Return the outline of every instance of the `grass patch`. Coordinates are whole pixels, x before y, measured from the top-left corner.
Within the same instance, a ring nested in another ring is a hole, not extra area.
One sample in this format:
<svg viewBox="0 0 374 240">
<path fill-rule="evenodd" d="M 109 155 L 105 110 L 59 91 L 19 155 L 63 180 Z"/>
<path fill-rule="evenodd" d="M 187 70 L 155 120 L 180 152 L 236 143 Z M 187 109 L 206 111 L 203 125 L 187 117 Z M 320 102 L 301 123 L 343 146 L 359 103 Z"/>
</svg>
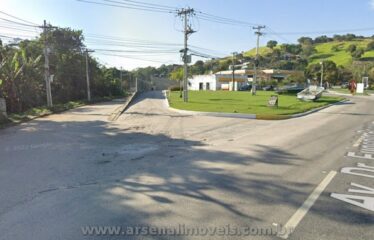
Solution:
<svg viewBox="0 0 374 240">
<path fill-rule="evenodd" d="M 338 93 L 346 94 L 350 94 L 351 96 L 351 93 L 349 89 L 345 88 L 333 88 L 332 90 Z M 365 90 L 364 93 L 356 93 L 355 95 L 364 96 L 368 96 L 373 93 L 372 92 L 371 90 Z"/>
<path fill-rule="evenodd" d="M 271 95 L 278 95 L 270 91 L 258 91 L 256 96 L 252 96 L 250 92 L 239 92 L 217 91 L 189 91 L 189 102 L 185 104 L 179 96 L 179 92 L 171 92 L 169 99 L 170 106 L 177 109 L 194 111 L 211 112 L 237 113 L 256 114 L 264 118 L 270 118 L 277 115 L 280 116 L 285 116 L 304 112 L 333 103 L 343 100 L 341 97 L 331 97 L 324 96 L 315 102 L 304 102 L 297 99 L 295 95 L 279 95 L 279 107 L 275 108 L 266 106 Z"/>
</svg>

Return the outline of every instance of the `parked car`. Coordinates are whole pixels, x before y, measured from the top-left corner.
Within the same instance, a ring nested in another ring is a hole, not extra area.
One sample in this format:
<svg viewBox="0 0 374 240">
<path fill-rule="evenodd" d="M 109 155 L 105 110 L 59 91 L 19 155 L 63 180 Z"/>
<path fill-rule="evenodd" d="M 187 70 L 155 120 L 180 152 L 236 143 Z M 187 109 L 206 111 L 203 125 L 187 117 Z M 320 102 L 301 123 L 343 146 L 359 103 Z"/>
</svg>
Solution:
<svg viewBox="0 0 374 240">
<path fill-rule="evenodd" d="M 304 90 L 305 88 L 305 86 L 303 85 L 294 84 L 292 85 L 287 85 L 277 89 L 276 92 L 279 94 L 286 93 L 291 94 L 295 94 L 300 92 Z"/>
<path fill-rule="evenodd" d="M 341 88 L 348 88 L 349 84 L 348 82 L 344 82 L 341 84 Z"/>
<path fill-rule="evenodd" d="M 274 89 L 275 88 L 271 85 L 267 86 L 262 87 L 262 90 L 265 91 L 273 91 Z"/>
<path fill-rule="evenodd" d="M 252 85 L 248 84 L 247 85 L 241 86 L 239 89 L 239 91 L 251 91 L 252 87 Z"/>
</svg>

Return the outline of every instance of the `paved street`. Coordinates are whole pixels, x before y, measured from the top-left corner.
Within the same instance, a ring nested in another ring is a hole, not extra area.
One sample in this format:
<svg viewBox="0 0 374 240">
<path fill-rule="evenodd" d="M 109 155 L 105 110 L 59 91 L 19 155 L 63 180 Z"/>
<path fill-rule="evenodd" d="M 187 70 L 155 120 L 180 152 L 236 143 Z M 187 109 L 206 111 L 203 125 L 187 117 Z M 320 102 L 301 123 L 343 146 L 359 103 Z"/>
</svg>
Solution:
<svg viewBox="0 0 374 240">
<path fill-rule="evenodd" d="M 374 183 L 374 161 L 371 154 L 374 148 L 374 97 L 353 97 L 350 102 L 342 103 L 304 117 L 280 121 L 270 121 L 188 115 L 168 110 L 162 92 L 145 92 L 137 98 L 132 105 L 117 121 L 111 122 L 107 118 L 122 103 L 112 102 L 86 106 L 60 114 L 34 120 L 21 125 L 0 130 L 0 239 L 132 239 L 124 236 L 84 236 L 81 229 L 85 226 L 134 226 L 177 227 L 182 224 L 188 227 L 230 226 L 235 227 L 274 228 L 285 225 L 296 228 L 293 233 L 276 236 L 180 236 L 176 237 L 158 236 L 159 239 L 246 239 L 329 239 L 373 239 L 374 233 L 373 191 Z M 361 196 L 360 204 L 346 203 L 347 195 Z M 154 236 L 138 236 L 133 239 L 154 239 Z M 342 169 L 356 166 L 361 169 Z M 358 188 L 361 192 L 347 191 Z"/>
</svg>

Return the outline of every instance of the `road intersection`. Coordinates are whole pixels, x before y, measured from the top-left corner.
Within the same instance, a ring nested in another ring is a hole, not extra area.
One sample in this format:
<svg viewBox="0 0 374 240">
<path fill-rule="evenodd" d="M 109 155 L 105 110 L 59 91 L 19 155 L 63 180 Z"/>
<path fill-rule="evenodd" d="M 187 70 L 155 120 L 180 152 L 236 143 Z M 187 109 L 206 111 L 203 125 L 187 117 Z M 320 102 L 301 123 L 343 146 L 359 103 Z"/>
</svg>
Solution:
<svg viewBox="0 0 374 240">
<path fill-rule="evenodd" d="M 204 236 L 159 236 L 158 239 L 281 239 L 372 239 L 374 218 L 372 207 L 373 170 L 374 162 L 368 158 L 371 150 L 374 113 L 372 106 L 374 99 L 370 97 L 353 97 L 350 102 L 342 103 L 301 118 L 278 121 L 270 121 L 193 115 L 177 113 L 166 108 L 163 93 L 156 91 L 144 93 L 137 97 L 127 111 L 115 121 L 108 121 L 108 116 L 122 104 L 115 102 L 86 106 L 60 114 L 38 119 L 0 131 L 0 184 L 2 191 L 0 195 L 0 239 L 67 239 L 108 239 L 108 236 L 84 236 L 81 230 L 82 226 L 137 226 L 176 227 L 181 224 L 188 226 L 227 226 L 267 228 L 285 226 L 294 228 L 291 234 L 267 236 Z M 364 203 L 351 204 L 346 195 L 360 196 Z M 133 239 L 154 239 L 154 236 L 138 236 Z M 114 239 L 124 239 L 124 236 L 110 236 Z"/>
</svg>

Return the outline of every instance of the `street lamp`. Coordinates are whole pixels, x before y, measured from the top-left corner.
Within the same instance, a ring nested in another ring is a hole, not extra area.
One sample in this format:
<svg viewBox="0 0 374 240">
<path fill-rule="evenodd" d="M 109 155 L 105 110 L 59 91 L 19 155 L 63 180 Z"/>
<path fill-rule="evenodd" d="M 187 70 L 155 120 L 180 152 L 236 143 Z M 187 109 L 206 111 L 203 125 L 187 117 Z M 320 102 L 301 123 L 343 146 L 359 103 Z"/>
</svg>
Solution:
<svg viewBox="0 0 374 240">
<path fill-rule="evenodd" d="M 321 68 L 321 74 L 320 87 L 324 86 L 323 85 L 323 81 L 324 69 L 324 65 L 322 61 L 320 62 Z"/>
</svg>

